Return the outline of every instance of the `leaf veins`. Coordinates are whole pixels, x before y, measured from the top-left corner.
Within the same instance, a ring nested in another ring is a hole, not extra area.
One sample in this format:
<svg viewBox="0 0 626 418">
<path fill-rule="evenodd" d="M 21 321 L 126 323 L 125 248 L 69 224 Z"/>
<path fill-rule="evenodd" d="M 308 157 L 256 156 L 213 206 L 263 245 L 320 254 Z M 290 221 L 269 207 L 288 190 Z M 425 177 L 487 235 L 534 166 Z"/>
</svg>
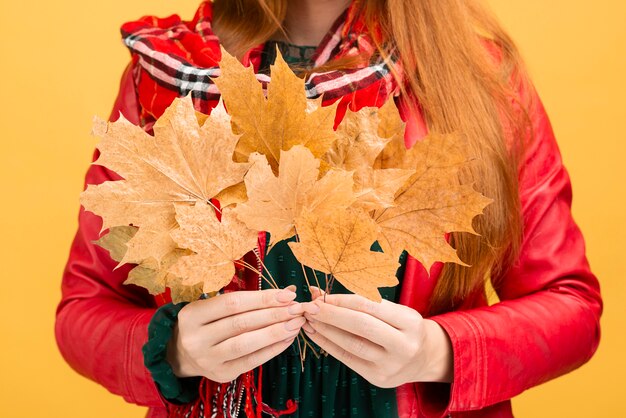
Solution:
<svg viewBox="0 0 626 418">
<path fill-rule="evenodd" d="M 349 209 L 345 210 L 335 210 L 322 213 L 305 213 L 295 222 L 300 242 L 290 242 L 289 245 L 297 259 L 303 264 L 311 268 L 331 275 L 349 290 L 374 301 L 382 301 L 377 287 L 388 287 L 397 285 L 398 281 L 395 275 L 399 265 L 397 257 L 384 253 L 371 251 L 370 249 L 376 238 L 377 227 L 369 215 L 360 210 Z"/>
</svg>

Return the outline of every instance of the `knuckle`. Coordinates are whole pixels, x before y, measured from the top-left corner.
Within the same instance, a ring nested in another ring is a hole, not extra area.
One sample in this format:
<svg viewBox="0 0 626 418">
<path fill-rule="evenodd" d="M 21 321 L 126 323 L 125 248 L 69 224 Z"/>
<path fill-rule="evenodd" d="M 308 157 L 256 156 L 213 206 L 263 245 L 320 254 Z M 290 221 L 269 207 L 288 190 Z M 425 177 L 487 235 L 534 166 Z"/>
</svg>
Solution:
<svg viewBox="0 0 626 418">
<path fill-rule="evenodd" d="M 224 305 L 227 312 L 232 314 L 233 313 L 237 312 L 241 303 L 241 297 L 235 293 L 231 293 L 223 296 L 224 298 Z"/>
<path fill-rule="evenodd" d="M 421 322 L 423 318 L 422 317 L 417 311 L 409 307 L 408 307 L 401 305 L 399 306 L 403 309 L 398 313 L 400 314 L 407 319 L 407 323 L 410 323 L 417 324 Z"/>
<path fill-rule="evenodd" d="M 389 387 L 390 381 L 390 379 L 388 375 L 383 373 L 379 373 L 376 378 L 377 383 L 375 385 L 383 388 Z"/>
<path fill-rule="evenodd" d="M 381 309 L 381 303 L 371 302 L 373 301 L 366 300 L 366 306 L 367 304 L 368 313 L 375 316 L 379 314 Z"/>
<path fill-rule="evenodd" d="M 362 338 L 355 338 L 352 343 L 352 352 L 356 353 L 357 354 L 366 354 L 366 347 L 365 340 Z"/>
<path fill-rule="evenodd" d="M 238 338 L 233 340 L 231 344 L 232 353 L 237 356 L 239 357 L 246 353 L 248 345 L 249 345 L 246 339 L 244 338 Z"/>
<path fill-rule="evenodd" d="M 245 367 L 248 369 L 245 371 L 251 370 L 258 366 L 260 364 L 259 359 L 259 355 L 256 353 L 252 353 L 246 357 L 245 362 Z"/>
<path fill-rule="evenodd" d="M 357 326 L 360 333 L 364 338 L 368 338 L 368 339 L 372 336 L 373 332 L 371 325 L 367 320 L 367 318 L 361 318 Z"/>
<path fill-rule="evenodd" d="M 286 330 L 283 324 L 277 324 L 271 327 L 270 328 L 270 334 L 273 340 L 277 340 L 283 338 L 284 338 Z"/>
<path fill-rule="evenodd" d="M 371 305 L 373 304 L 365 298 L 359 298 L 359 300 L 357 303 L 357 309 L 362 312 L 366 313 L 370 313 L 372 309 Z"/>
<path fill-rule="evenodd" d="M 372 374 L 371 379 L 368 379 L 368 381 L 378 387 L 385 388 L 391 387 L 391 375 L 389 370 L 381 368 L 382 367 L 378 367 L 372 370 Z"/>
<path fill-rule="evenodd" d="M 218 383 L 226 383 L 230 382 L 236 378 L 236 377 L 233 373 L 219 372 L 220 373 L 215 373 L 211 378 L 210 376 L 211 380 L 212 380 Z"/>
<path fill-rule="evenodd" d="M 216 366 L 215 361 L 208 358 L 201 358 L 196 361 L 196 364 L 199 369 L 200 370 L 204 371 L 205 374 L 210 375 L 214 375 L 215 373 Z"/>
<path fill-rule="evenodd" d="M 198 358 L 196 361 L 197 366 L 202 370 L 205 370 L 210 371 L 212 367 L 214 362 L 209 361 L 208 359 L 203 357 L 204 358 Z"/>
<path fill-rule="evenodd" d="M 370 353 L 369 354 L 370 360 L 376 363 L 379 363 L 385 360 L 385 353 L 384 351 L 374 350 Z"/>
<path fill-rule="evenodd" d="M 417 355 L 420 351 L 421 347 L 418 341 L 410 340 L 406 345 L 408 353 L 412 356 L 413 356 Z"/>
<path fill-rule="evenodd" d="M 340 358 L 344 360 L 345 362 L 349 362 L 355 357 L 350 352 L 344 349 L 341 349 L 340 354 Z"/>
<path fill-rule="evenodd" d="M 271 312 L 271 318 L 273 322 L 277 322 L 282 320 L 284 316 L 284 309 L 272 309 Z"/>
<path fill-rule="evenodd" d="M 231 323 L 232 329 L 239 332 L 243 332 L 247 330 L 248 328 L 248 322 L 244 316 L 243 315 L 239 315 L 234 317 L 233 316 Z"/>
<path fill-rule="evenodd" d="M 180 345 L 188 352 L 193 351 L 193 349 L 196 344 L 195 340 L 196 340 L 194 336 L 186 335 L 179 336 Z"/>
<path fill-rule="evenodd" d="M 213 346 L 206 350 L 206 357 L 210 363 L 207 363 L 207 366 L 214 368 L 218 367 L 219 365 L 223 364 L 225 358 L 224 354 L 226 350 L 219 345 L 217 346 Z"/>
<path fill-rule="evenodd" d="M 270 291 L 265 291 L 267 292 L 262 292 L 261 297 L 261 301 L 263 305 L 271 305 L 273 300 L 274 300 L 274 292 Z"/>
<path fill-rule="evenodd" d="M 225 376 L 224 381 L 221 383 L 229 383 L 236 379 L 237 378 L 239 374 L 235 373 L 233 373 Z"/>
<path fill-rule="evenodd" d="M 188 324 L 193 316 L 193 307 L 189 306 L 193 304 L 187 304 L 189 305 L 185 305 L 178 313 L 177 316 L 177 320 L 179 324 L 180 325 L 184 325 Z"/>
</svg>

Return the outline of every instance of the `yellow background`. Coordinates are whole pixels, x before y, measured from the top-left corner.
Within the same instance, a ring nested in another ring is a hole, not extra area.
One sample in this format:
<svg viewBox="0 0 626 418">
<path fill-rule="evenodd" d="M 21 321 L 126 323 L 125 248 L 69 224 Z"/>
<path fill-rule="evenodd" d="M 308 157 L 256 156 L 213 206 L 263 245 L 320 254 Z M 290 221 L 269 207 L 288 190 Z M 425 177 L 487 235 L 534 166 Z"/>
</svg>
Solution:
<svg viewBox="0 0 626 418">
<path fill-rule="evenodd" d="M 146 410 L 129 404 L 72 371 L 59 355 L 53 335 L 54 311 L 60 296 L 60 278 L 76 223 L 79 193 L 95 142 L 89 135 L 92 115 L 108 116 L 116 93 L 118 80 L 129 56 L 119 39 L 119 24 L 148 13 L 162 15 L 177 12 L 190 19 L 197 1 L 132 0 L 84 1 L 57 0 L 49 1 L 0 0 L 0 177 L 1 185 L 0 248 L 2 285 L 0 303 L 0 416 L 9 418 L 56 417 L 142 417 Z M 605 304 L 602 344 L 592 361 L 577 372 L 528 391 L 513 402 L 517 417 L 626 417 L 623 380 L 626 369 L 626 275 L 623 238 L 626 234 L 625 198 L 626 112 L 626 3 L 622 0 L 579 1 L 573 0 L 491 0 L 492 6 L 521 48 L 550 115 L 574 186 L 574 214 L 586 237 L 590 261 L 601 282 Z"/>
</svg>

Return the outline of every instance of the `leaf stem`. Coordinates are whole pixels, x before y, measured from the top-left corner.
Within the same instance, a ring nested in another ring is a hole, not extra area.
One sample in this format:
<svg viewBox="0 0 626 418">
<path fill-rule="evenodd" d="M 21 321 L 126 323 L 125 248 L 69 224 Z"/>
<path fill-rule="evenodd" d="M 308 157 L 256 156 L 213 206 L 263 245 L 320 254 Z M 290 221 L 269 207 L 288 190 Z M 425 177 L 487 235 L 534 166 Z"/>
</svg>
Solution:
<svg viewBox="0 0 626 418">
<path fill-rule="evenodd" d="M 220 209 L 209 200 L 205 200 L 206 203 L 213 207 L 213 209 L 221 215 L 222 212 L 221 209 Z"/>
<path fill-rule="evenodd" d="M 242 260 L 235 260 L 234 262 L 253 272 L 261 277 L 267 282 L 269 286 L 275 289 L 279 289 L 275 281 L 270 281 L 259 271 L 253 266 L 252 266 L 248 263 Z"/>
<path fill-rule="evenodd" d="M 304 371 L 304 363 L 306 355 L 303 351 L 300 339 L 300 335 L 298 335 L 298 337 L 296 339 L 298 347 L 301 365 L 301 369 L 303 373 Z"/>
<path fill-rule="evenodd" d="M 307 285 L 310 289 L 311 285 L 307 275 L 305 266 L 298 260 L 298 262 L 301 266 Z M 297 232 L 294 225 L 294 230 L 296 231 L 295 238 L 296 238 L 296 242 L 300 243 L 299 236 Z M 318 289 L 320 286 L 319 282 L 315 273 L 313 273 Z"/>
<path fill-rule="evenodd" d="M 301 333 L 303 338 L 304 345 L 306 350 L 307 345 L 311 350 L 315 356 L 315 357 L 319 359 L 320 357 L 319 353 L 317 352 L 306 336 L 306 334 L 301 329 Z"/>
<path fill-rule="evenodd" d="M 305 280 L 306 283 L 309 288 L 311 287 L 310 280 L 309 282 L 308 276 L 306 272 L 305 268 L 303 264 L 299 262 L 299 259 L 298 262 L 300 264 Z M 296 242 L 300 243 L 299 237 L 296 232 L 295 239 L 296 237 Z M 295 227 L 294 228 L 295 230 Z M 294 256 L 295 258 L 295 255 Z"/>
<path fill-rule="evenodd" d="M 335 279 L 334 275 L 330 275 L 330 279 L 328 283 L 328 289 L 327 293 L 330 294 L 331 294 L 333 285 L 335 281 Z"/>
<path fill-rule="evenodd" d="M 324 302 L 326 302 L 326 294 L 330 293 L 329 292 L 329 277 L 327 273 L 324 274 L 325 278 L 325 289 L 324 298 Z"/>
<path fill-rule="evenodd" d="M 269 278 L 273 284 L 274 288 L 279 288 L 279 287 L 276 282 L 268 268 L 265 265 L 259 255 L 257 255 L 257 258 L 264 271 L 269 275 Z M 269 282 L 269 281 L 263 274 L 264 279 Z"/>
</svg>

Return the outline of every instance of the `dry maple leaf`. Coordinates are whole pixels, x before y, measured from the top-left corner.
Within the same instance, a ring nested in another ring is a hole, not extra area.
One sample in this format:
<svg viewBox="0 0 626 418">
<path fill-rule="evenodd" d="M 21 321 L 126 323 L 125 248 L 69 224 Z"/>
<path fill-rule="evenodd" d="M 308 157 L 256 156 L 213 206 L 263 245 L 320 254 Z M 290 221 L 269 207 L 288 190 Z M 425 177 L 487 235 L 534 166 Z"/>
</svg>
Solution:
<svg viewBox="0 0 626 418">
<path fill-rule="evenodd" d="M 261 83 L 257 81 L 252 67 L 245 67 L 235 58 L 222 49 L 222 58 L 220 62 L 220 76 L 213 80 L 218 87 L 230 114 L 236 131 L 242 135 L 235 152 L 235 161 L 248 161 L 248 157 L 255 152 L 265 155 L 274 173 L 278 173 L 281 150 L 286 151 L 296 144 L 305 145 L 318 159 L 327 151 L 337 137 L 333 129 L 336 105 L 321 107 L 319 100 L 307 100 L 303 80 L 295 75 L 278 52 L 275 63 L 271 68 L 271 81 L 268 86 L 266 99 Z"/>
<path fill-rule="evenodd" d="M 492 201 L 476 191 L 469 185 L 461 185 L 458 180 L 458 171 L 470 161 L 462 150 L 461 138 L 456 135 L 431 135 L 416 144 L 400 158 L 395 159 L 394 164 L 403 168 L 414 167 L 418 170 L 402 187 L 396 195 L 394 207 L 376 211 L 373 216 L 380 229 L 377 240 L 385 252 L 398 255 L 404 250 L 419 260 L 428 271 L 435 261 L 459 263 L 465 265 L 458 257 L 455 250 L 445 241 L 445 234 L 451 232 L 468 232 L 476 234 L 472 226 L 472 220 Z"/>
<path fill-rule="evenodd" d="M 348 208 L 354 201 L 352 172 L 341 170 L 331 170 L 318 180 L 320 162 L 308 149 L 298 144 L 287 151 L 281 151 L 279 174 L 276 178 L 264 155 L 252 154 L 249 159 L 253 164 L 244 178 L 248 195 L 248 201 L 240 204 L 235 208 L 238 217 L 252 229 L 269 232 L 272 244 L 291 237 L 295 234 L 294 225 L 296 219 L 303 210 L 318 212 L 323 212 Z"/>
<path fill-rule="evenodd" d="M 170 288 L 171 301 L 175 304 L 185 301 L 188 302 L 194 301 L 199 299 L 203 292 L 203 287 L 201 283 L 192 285 L 184 284 L 181 278 L 168 271 L 181 257 L 189 255 L 190 251 L 177 248 L 168 254 L 159 262 L 152 258 L 147 259 L 131 270 L 124 284 L 134 284 L 146 288 L 150 293 L 155 295 L 164 292 L 166 287 Z"/>
<path fill-rule="evenodd" d="M 185 285 L 194 285 L 202 282 L 204 292 L 209 293 L 217 291 L 229 284 L 235 273 L 234 262 L 256 247 L 258 239 L 258 232 L 250 229 L 235 217 L 232 209 L 228 208 L 223 209 L 221 215 L 221 222 L 217 219 L 214 208 L 207 204 L 198 204 L 194 206 L 176 205 L 176 219 L 181 227 L 171 232 L 173 239 L 181 246 L 194 252 L 194 254 L 181 257 L 176 262 L 169 270 L 172 274 L 182 278 Z"/>
<path fill-rule="evenodd" d="M 122 176 L 124 180 L 106 182 L 96 186 L 90 185 L 81 196 L 81 202 L 86 209 L 102 217 L 104 230 L 113 226 L 128 225 L 139 226 L 139 231 L 128 243 L 128 249 L 121 263 L 138 263 L 151 257 L 159 261 L 176 247 L 168 233 L 177 226 L 174 217 L 174 203 L 205 203 L 230 186 L 240 183 L 249 165 L 233 162 L 231 157 L 239 137 L 231 132 L 229 118 L 222 105 L 218 105 L 203 125 L 199 125 L 190 95 L 183 99 L 176 99 L 154 126 L 154 138 L 122 117 L 118 122 L 110 123 L 96 121 L 93 132 L 103 139 L 98 145 L 100 156 L 95 164 L 102 165 Z"/>
<path fill-rule="evenodd" d="M 131 270 L 124 284 L 132 284 L 146 288 L 150 294 L 157 295 L 163 293 L 166 287 L 170 288 L 173 303 L 197 300 L 202 294 L 202 285 L 187 286 L 183 284 L 180 278 L 167 271 L 181 256 L 191 254 L 188 250 L 176 248 L 162 258 L 160 263 L 153 258 L 145 259 Z M 119 262 L 123 259 L 127 249 L 127 242 L 136 235 L 138 228 L 130 226 L 119 226 L 110 228 L 108 233 L 95 242 L 97 244 L 108 251 L 112 259 Z"/>
<path fill-rule="evenodd" d="M 220 202 L 221 208 L 229 207 L 247 201 L 247 191 L 243 181 L 221 191 L 215 198 Z"/>
<path fill-rule="evenodd" d="M 379 121 L 378 128 L 378 136 L 389 140 L 386 145 L 376 158 L 373 166 L 378 169 L 401 168 L 399 162 L 404 160 L 407 149 L 405 145 L 405 125 L 393 100 L 387 100 L 383 106 L 379 109 L 378 114 Z"/>
<path fill-rule="evenodd" d="M 371 247 L 376 239 L 377 226 L 369 215 L 358 209 L 342 209 L 321 213 L 304 213 L 297 221 L 298 242 L 290 242 L 289 245 L 299 262 L 311 268 L 331 275 L 347 289 L 374 301 L 382 301 L 377 287 L 390 287 L 399 284 L 395 274 L 400 265 L 397 257 L 384 253 L 371 251 Z"/>
<path fill-rule="evenodd" d="M 93 242 L 109 252 L 110 258 L 115 261 L 120 262 L 123 258 L 127 250 L 127 243 L 136 235 L 138 228 L 131 226 L 117 226 L 109 229 L 109 231 L 97 240 Z"/>
<path fill-rule="evenodd" d="M 339 168 L 350 171 L 354 171 L 354 178 L 356 199 L 355 206 L 369 211 L 393 206 L 396 192 L 416 170 L 412 169 L 393 168 L 383 169 L 375 169 L 375 162 L 377 158 L 391 139 L 381 137 L 378 133 L 381 122 L 379 118 L 379 109 L 370 107 L 354 112 L 348 110 L 337 131 L 339 137 L 330 150 L 323 156 L 323 160 L 331 167 Z M 387 126 L 383 126 L 381 130 L 386 133 Z M 386 112 L 392 112 L 387 107 Z M 386 103 L 391 102 L 394 109 L 393 100 Z"/>
</svg>

